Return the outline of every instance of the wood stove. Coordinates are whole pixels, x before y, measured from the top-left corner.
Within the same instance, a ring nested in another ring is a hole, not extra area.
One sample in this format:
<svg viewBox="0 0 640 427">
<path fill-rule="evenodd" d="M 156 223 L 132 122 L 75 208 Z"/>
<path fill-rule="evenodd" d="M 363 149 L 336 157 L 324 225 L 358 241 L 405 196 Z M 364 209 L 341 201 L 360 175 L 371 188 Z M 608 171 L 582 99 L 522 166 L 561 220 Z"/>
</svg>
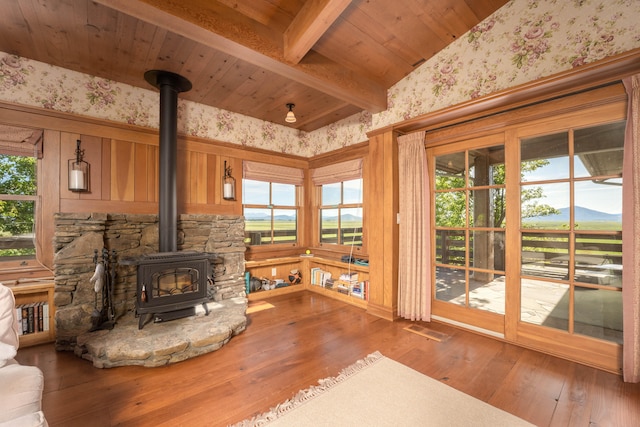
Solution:
<svg viewBox="0 0 640 427">
<path fill-rule="evenodd" d="M 146 81 L 160 90 L 159 159 L 159 253 L 145 256 L 137 261 L 137 296 L 136 313 L 139 317 L 139 328 L 142 329 L 149 313 L 155 316 L 154 321 L 170 320 L 193 315 L 198 304 L 202 303 L 206 314 L 209 314 L 207 305 L 208 297 L 207 286 L 210 279 L 210 260 L 213 255 L 202 253 L 177 251 L 177 205 L 176 182 L 177 132 L 177 107 L 178 93 L 191 90 L 192 85 L 187 79 L 177 74 L 160 70 L 149 70 L 144 75 Z"/>
<path fill-rule="evenodd" d="M 148 318 L 149 313 L 153 316 L 154 322 L 170 320 L 195 315 L 195 306 L 202 304 L 207 315 L 208 313 L 208 285 L 213 282 L 210 272 L 211 259 L 216 255 L 197 252 L 181 251 L 183 252 L 164 252 L 147 255 L 137 260 L 137 295 L 136 314 L 139 318 L 139 329 L 142 329 Z"/>
</svg>

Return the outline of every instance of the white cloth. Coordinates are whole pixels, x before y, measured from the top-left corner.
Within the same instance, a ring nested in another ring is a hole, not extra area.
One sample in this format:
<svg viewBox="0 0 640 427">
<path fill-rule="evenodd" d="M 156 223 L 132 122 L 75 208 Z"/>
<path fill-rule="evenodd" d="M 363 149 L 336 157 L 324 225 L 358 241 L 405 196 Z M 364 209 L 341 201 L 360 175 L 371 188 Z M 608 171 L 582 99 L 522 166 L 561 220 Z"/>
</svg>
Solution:
<svg viewBox="0 0 640 427">
<path fill-rule="evenodd" d="M 16 356 L 17 352 L 15 347 L 11 345 L 7 344 L 3 342 L 0 342 L 0 368 L 6 365 L 8 361 L 12 359 Z"/>
<path fill-rule="evenodd" d="M 101 291 L 103 287 L 104 277 L 104 264 L 102 263 L 98 263 L 97 262 L 96 267 L 94 274 L 90 279 L 90 283 L 94 284 L 94 289 L 96 293 L 100 292 Z"/>
<path fill-rule="evenodd" d="M 15 307 L 15 300 L 12 290 L 1 284 L 0 284 L 0 341 L 17 349 L 19 346 L 19 340 L 17 318 Z"/>
</svg>

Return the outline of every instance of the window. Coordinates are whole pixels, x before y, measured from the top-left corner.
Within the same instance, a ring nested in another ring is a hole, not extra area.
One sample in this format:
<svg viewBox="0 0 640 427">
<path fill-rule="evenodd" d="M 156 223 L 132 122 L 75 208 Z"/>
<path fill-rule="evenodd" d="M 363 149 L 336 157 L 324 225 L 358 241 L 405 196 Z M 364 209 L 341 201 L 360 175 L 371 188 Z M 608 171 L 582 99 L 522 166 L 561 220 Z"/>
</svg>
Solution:
<svg viewBox="0 0 640 427">
<path fill-rule="evenodd" d="M 243 198 L 245 222 L 245 242 L 254 245 L 297 243 L 297 225 L 298 211 L 296 199 L 296 186 L 289 184 L 283 184 L 243 179 Z"/>
<path fill-rule="evenodd" d="M 299 193 L 303 180 L 303 172 L 299 169 L 246 161 L 243 166 L 243 211 L 245 219 L 245 243 L 256 246 L 261 245 L 287 244 L 294 245 L 298 242 Z"/>
<path fill-rule="evenodd" d="M 36 161 L 35 157 L 17 156 L 0 154 L 0 259 L 5 260 L 9 257 L 22 257 L 26 256 L 31 258 L 35 257 L 34 232 L 34 224 L 35 204 L 37 199 L 36 190 Z"/>
<path fill-rule="evenodd" d="M 319 221 L 318 225 L 320 245 L 327 244 L 363 247 L 363 202 L 362 159 L 355 159 L 318 168 L 312 170 L 312 180 L 314 184 L 318 188 L 317 201 Z"/>
<path fill-rule="evenodd" d="M 428 133 L 426 154 L 430 172 L 431 240 L 432 316 L 483 330 L 512 342 L 613 371 L 620 369 L 620 346 L 623 340 L 622 291 L 622 182 L 626 106 L 611 89 L 601 100 L 602 105 L 593 103 L 594 92 L 571 96 L 571 111 L 563 111 L 553 102 L 527 107 L 514 112 Z M 496 131 L 496 122 L 505 128 Z"/>
<path fill-rule="evenodd" d="M 362 178 L 322 185 L 321 190 L 320 223 L 320 244 L 329 244 L 362 246 Z"/>
<path fill-rule="evenodd" d="M 37 192 L 37 176 L 36 172 L 37 158 L 41 158 L 42 152 L 42 131 L 1 125 L 0 130 L 0 261 L 35 259 L 36 252 L 35 237 L 35 217 L 38 197 Z"/>
<path fill-rule="evenodd" d="M 521 234 L 522 238 L 521 275 L 521 321 L 622 344 L 622 167 L 625 121 L 620 121 L 520 138 L 521 166 Z"/>
<path fill-rule="evenodd" d="M 434 184 L 435 216 L 434 220 L 435 250 L 432 255 L 435 266 L 436 290 L 435 299 L 466 308 L 503 315 L 505 311 L 505 202 L 506 198 L 505 173 L 505 149 L 500 135 L 473 141 L 466 141 L 464 149 L 441 147 L 434 158 Z M 497 324 L 503 321 L 486 315 L 488 323 L 492 318 Z M 476 312 L 476 316 L 485 316 Z"/>
</svg>

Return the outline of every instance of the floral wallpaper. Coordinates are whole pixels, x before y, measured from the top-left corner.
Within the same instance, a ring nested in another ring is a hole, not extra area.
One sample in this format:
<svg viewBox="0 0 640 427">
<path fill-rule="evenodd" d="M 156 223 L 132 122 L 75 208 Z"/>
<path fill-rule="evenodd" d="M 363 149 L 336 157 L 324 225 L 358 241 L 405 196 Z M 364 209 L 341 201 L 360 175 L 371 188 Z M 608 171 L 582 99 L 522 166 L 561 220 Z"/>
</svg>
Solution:
<svg viewBox="0 0 640 427">
<path fill-rule="evenodd" d="M 640 26 L 636 24 L 640 11 L 640 0 L 513 0 L 421 66 L 388 91 L 388 109 L 378 114 L 361 113 L 310 133 L 184 100 L 179 100 L 179 132 L 245 146 L 308 157 L 365 141 L 367 132 L 469 100 L 531 81 L 640 47 Z M 121 83 L 83 74 L 0 52 L 0 100 L 148 127 L 158 128 L 158 91 L 137 88 Z"/>
<path fill-rule="evenodd" d="M 640 0 L 512 0 L 397 84 L 388 91 L 388 110 L 373 116 L 372 128 L 378 128 L 528 82 L 636 48 L 640 47 L 640 27 L 636 23 L 640 10 Z"/>
</svg>

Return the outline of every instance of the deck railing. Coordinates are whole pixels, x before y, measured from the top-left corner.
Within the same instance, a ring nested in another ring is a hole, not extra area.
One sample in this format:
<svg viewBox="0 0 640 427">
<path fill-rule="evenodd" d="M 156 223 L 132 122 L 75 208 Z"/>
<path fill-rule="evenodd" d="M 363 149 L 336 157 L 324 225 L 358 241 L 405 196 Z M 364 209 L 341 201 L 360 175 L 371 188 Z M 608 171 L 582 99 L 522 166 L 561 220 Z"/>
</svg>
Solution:
<svg viewBox="0 0 640 427">
<path fill-rule="evenodd" d="M 362 246 L 362 228 L 336 229 L 322 229 L 321 243 L 331 243 L 336 244 L 340 241 L 344 244 L 351 244 L 358 246 Z M 272 240 L 271 230 L 262 230 L 258 231 L 245 231 L 245 243 L 252 245 L 256 245 L 271 244 Z M 273 230 L 273 239 L 274 243 L 295 243 L 297 240 L 297 230 Z"/>
<path fill-rule="evenodd" d="M 617 287 L 620 280 L 622 268 L 622 240 L 620 230 L 604 233 L 575 232 L 574 253 L 574 280 L 586 283 L 611 284 Z M 521 236 L 521 270 L 524 275 L 528 275 L 566 280 L 569 278 L 569 233 L 549 233 L 534 231 L 522 231 Z M 459 266 L 464 266 L 466 262 L 466 239 L 464 230 L 436 230 L 436 262 L 440 264 Z M 493 269 L 504 270 L 504 243 L 496 238 L 492 257 Z M 474 259 L 473 240 L 468 244 L 470 260 Z M 473 239 L 473 233 L 469 238 Z"/>
</svg>

